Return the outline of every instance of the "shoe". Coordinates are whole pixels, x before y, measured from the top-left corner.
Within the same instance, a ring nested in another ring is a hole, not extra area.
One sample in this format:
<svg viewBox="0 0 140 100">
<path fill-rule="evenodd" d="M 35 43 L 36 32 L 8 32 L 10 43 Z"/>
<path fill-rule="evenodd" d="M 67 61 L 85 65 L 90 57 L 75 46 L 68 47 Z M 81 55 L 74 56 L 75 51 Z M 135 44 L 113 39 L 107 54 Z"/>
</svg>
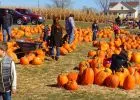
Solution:
<svg viewBox="0 0 140 100">
<path fill-rule="evenodd" d="M 54 61 L 55 57 L 55 56 L 51 56 L 51 57 Z"/>
<path fill-rule="evenodd" d="M 59 59 L 59 57 L 56 56 L 55 59 L 57 62 Z"/>
</svg>

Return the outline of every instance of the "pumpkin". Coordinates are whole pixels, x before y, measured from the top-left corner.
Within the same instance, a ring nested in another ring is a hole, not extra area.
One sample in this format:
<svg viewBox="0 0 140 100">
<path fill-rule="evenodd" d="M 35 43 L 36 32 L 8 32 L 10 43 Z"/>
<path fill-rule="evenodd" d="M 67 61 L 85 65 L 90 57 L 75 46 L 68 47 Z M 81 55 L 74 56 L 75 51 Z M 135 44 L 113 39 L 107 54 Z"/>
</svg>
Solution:
<svg viewBox="0 0 140 100">
<path fill-rule="evenodd" d="M 61 55 L 65 55 L 68 54 L 68 51 L 63 47 L 60 48 L 60 53 Z"/>
<path fill-rule="evenodd" d="M 89 63 L 87 61 L 83 61 L 79 63 L 79 68 L 80 72 L 82 72 L 88 67 L 90 67 Z"/>
<path fill-rule="evenodd" d="M 132 54 L 132 61 L 136 63 L 140 63 L 140 52 L 136 52 Z"/>
<path fill-rule="evenodd" d="M 93 69 L 97 67 L 100 67 L 102 63 L 102 59 L 98 57 L 94 58 L 90 63 L 91 68 L 93 68 Z"/>
<path fill-rule="evenodd" d="M 42 58 L 36 57 L 32 60 L 32 64 L 35 65 L 39 65 L 43 63 L 41 59 Z"/>
<path fill-rule="evenodd" d="M 96 55 L 96 51 L 89 51 L 88 53 L 88 57 L 92 57 Z"/>
<path fill-rule="evenodd" d="M 101 71 L 105 70 L 105 67 L 96 67 L 93 69 L 94 73 L 94 80 L 96 78 L 97 74 Z"/>
<path fill-rule="evenodd" d="M 94 73 L 92 68 L 87 68 L 83 71 L 81 84 L 84 85 L 93 84 L 94 80 Z"/>
<path fill-rule="evenodd" d="M 29 61 L 27 57 L 24 57 L 20 58 L 20 64 L 24 65 L 28 65 L 29 63 Z"/>
<path fill-rule="evenodd" d="M 73 44 L 69 47 L 74 50 L 76 49 L 76 45 L 74 44 Z"/>
<path fill-rule="evenodd" d="M 116 72 L 117 77 L 118 75 L 119 81 L 119 86 L 122 87 L 123 87 L 123 84 L 126 77 L 125 77 L 124 73 L 120 72 Z"/>
<path fill-rule="evenodd" d="M 37 55 L 37 57 L 39 57 L 43 62 L 45 58 L 45 56 L 44 55 Z"/>
<path fill-rule="evenodd" d="M 59 74 L 61 75 L 58 75 L 57 80 L 57 84 L 59 87 L 63 87 L 66 83 L 67 85 L 68 80 L 67 75 L 63 74 Z"/>
<path fill-rule="evenodd" d="M 116 88 L 118 87 L 119 83 L 119 77 L 115 74 L 113 74 L 109 76 L 105 79 L 105 83 L 107 87 Z"/>
<path fill-rule="evenodd" d="M 136 70 L 134 74 L 135 78 L 136 84 L 140 85 L 140 75 Z"/>
<path fill-rule="evenodd" d="M 45 55 L 45 54 L 42 49 L 38 49 L 35 51 L 37 55 Z"/>
<path fill-rule="evenodd" d="M 70 72 L 67 76 L 69 81 L 77 81 L 78 75 L 78 73 L 76 72 Z"/>
<path fill-rule="evenodd" d="M 112 71 L 110 69 L 106 68 L 105 70 L 98 72 L 98 74 L 96 76 L 94 83 L 98 85 L 103 85 L 106 78 L 110 75 L 111 75 Z"/>
<path fill-rule="evenodd" d="M 123 87 L 125 90 L 129 90 L 134 89 L 136 84 L 135 79 L 136 78 L 132 75 L 128 75 L 125 79 L 124 82 Z"/>
<path fill-rule="evenodd" d="M 29 53 L 27 56 L 27 57 L 29 61 L 29 62 L 33 60 L 35 56 L 35 54 L 33 53 Z"/>
<path fill-rule="evenodd" d="M 128 69 L 130 74 L 134 73 L 136 69 L 134 68 L 136 67 L 129 66 Z"/>
<path fill-rule="evenodd" d="M 68 81 L 68 82 L 65 87 L 67 90 L 77 90 L 78 89 L 78 85 L 76 81 Z"/>
<path fill-rule="evenodd" d="M 67 43 L 66 42 L 63 46 L 67 51 L 71 50 L 70 45 Z"/>
</svg>

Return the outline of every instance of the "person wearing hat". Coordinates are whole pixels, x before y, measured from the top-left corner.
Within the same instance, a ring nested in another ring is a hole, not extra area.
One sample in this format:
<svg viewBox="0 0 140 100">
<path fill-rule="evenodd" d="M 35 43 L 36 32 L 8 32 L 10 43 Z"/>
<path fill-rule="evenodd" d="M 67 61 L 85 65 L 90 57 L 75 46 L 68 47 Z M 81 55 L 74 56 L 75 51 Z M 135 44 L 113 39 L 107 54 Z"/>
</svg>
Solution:
<svg viewBox="0 0 140 100">
<path fill-rule="evenodd" d="M 15 94 L 16 92 L 16 78 L 17 78 L 16 74 L 16 70 L 14 61 L 8 56 L 6 52 L 7 50 L 7 45 L 4 43 L 0 43 L 0 100 L 1 100 L 1 98 L 4 100 L 11 100 L 11 93 Z"/>
<path fill-rule="evenodd" d="M 11 40 L 10 33 L 11 35 L 11 27 L 13 23 L 13 19 L 12 15 L 8 13 L 8 10 L 4 10 L 4 13 L 2 15 L 0 19 L 0 24 L 2 25 L 0 25 L 2 28 L 3 38 L 3 42 L 6 42 Z M 8 34 L 8 39 L 6 38 L 7 36 Z"/>
</svg>

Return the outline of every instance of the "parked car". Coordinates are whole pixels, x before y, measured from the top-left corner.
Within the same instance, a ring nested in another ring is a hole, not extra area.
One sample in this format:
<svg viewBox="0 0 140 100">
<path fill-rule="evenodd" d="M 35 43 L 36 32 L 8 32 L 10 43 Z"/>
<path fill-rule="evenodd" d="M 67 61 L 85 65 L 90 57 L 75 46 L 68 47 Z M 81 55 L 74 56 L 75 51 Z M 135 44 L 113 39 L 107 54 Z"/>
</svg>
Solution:
<svg viewBox="0 0 140 100">
<path fill-rule="evenodd" d="M 40 24 L 44 22 L 44 20 L 42 16 L 34 13 L 29 9 L 25 9 L 17 8 L 15 10 L 30 17 L 31 19 L 31 23 L 34 24 Z"/>
<path fill-rule="evenodd" d="M 28 24 L 31 20 L 29 16 L 22 14 L 12 9 L 6 8 L 0 8 L 0 16 L 2 16 L 2 14 L 3 14 L 5 10 L 9 10 L 8 11 L 13 17 L 13 23 L 16 24 L 20 25 L 24 24 Z"/>
</svg>

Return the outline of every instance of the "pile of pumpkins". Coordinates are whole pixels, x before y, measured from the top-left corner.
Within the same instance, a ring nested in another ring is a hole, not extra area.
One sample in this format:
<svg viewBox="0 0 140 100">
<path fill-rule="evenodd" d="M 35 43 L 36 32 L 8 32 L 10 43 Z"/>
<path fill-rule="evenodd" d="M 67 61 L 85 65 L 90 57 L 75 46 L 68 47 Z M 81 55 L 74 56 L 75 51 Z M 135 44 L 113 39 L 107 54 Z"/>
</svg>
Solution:
<svg viewBox="0 0 140 100">
<path fill-rule="evenodd" d="M 68 90 L 77 90 L 79 87 L 79 85 L 84 85 L 95 84 L 101 86 L 105 86 L 113 88 L 117 88 L 118 87 L 122 88 L 126 90 L 130 90 L 135 88 L 137 86 L 135 85 L 140 85 L 140 58 L 139 45 L 140 45 L 139 42 L 140 38 L 139 37 L 135 35 L 129 34 L 129 32 L 121 30 L 122 34 L 120 33 L 121 35 L 115 39 L 111 37 L 109 42 L 103 41 L 93 41 L 93 46 L 99 48 L 96 50 L 92 50 L 88 52 L 88 57 L 90 57 L 88 60 L 80 62 L 79 65 L 79 72 L 71 72 L 66 74 L 62 74 L 58 75 L 57 80 L 57 84 L 59 87 L 63 87 Z M 128 60 L 133 64 L 126 68 L 122 68 L 118 71 L 117 72 L 113 71 L 110 69 L 111 63 L 111 59 L 112 54 L 118 54 L 120 53 L 122 49 L 122 44 L 124 47 L 128 52 Z M 134 45 L 137 44 L 134 48 L 133 44 Z M 127 45 L 129 44 L 130 46 Z"/>
<path fill-rule="evenodd" d="M 110 70 L 111 63 L 110 59 L 104 58 L 104 56 L 102 50 L 98 55 L 95 51 L 93 52 L 89 51 L 88 54 L 89 58 L 90 57 L 94 55 L 94 58 L 83 61 L 79 63 L 79 72 L 71 72 L 67 74 L 62 74 L 58 75 L 57 80 L 57 85 L 60 87 L 64 87 L 65 89 L 72 90 L 77 90 L 79 86 L 80 85 L 84 85 L 95 84 L 101 86 L 105 86 L 113 88 L 117 88 L 118 87 L 122 88 L 126 90 L 130 90 L 135 88 L 137 86 L 135 85 L 140 85 L 140 62 L 132 65 L 127 68 L 121 68 L 120 70 L 116 72 L 114 71 L 113 73 L 111 69 Z M 136 59 L 135 57 L 134 59 Z"/>
<path fill-rule="evenodd" d="M 30 52 L 23 57 L 20 58 L 20 64 L 25 65 L 31 64 L 36 65 L 41 65 L 45 59 L 45 52 L 41 49 L 36 49 L 38 50 L 32 51 Z"/>
<path fill-rule="evenodd" d="M 34 51 L 32 51 L 24 56 L 24 57 L 18 59 L 18 58 L 15 52 L 15 51 L 20 48 L 19 47 L 15 41 L 14 40 L 10 42 L 7 42 L 8 48 L 7 53 L 8 51 L 8 55 L 12 57 L 12 59 L 16 62 L 20 62 L 20 64 L 25 65 L 31 64 L 38 65 L 43 63 L 45 57 L 45 53 L 49 51 L 49 49 L 47 45 L 47 43 L 42 41 L 42 38 L 39 38 L 42 37 L 43 32 L 42 31 L 44 27 L 43 25 L 37 25 L 32 27 L 30 26 L 21 26 L 17 28 L 16 27 L 12 29 L 12 38 L 19 39 L 23 37 L 24 36 L 28 37 L 24 39 L 24 40 L 32 42 L 36 41 L 43 42 L 42 44 L 42 50 L 40 49 L 38 49 Z M 65 55 L 72 52 L 72 51 L 76 49 L 76 48 L 79 43 L 84 41 L 85 42 L 91 42 L 92 40 L 92 33 L 90 28 L 85 29 L 77 28 L 75 31 L 74 41 L 70 44 L 69 44 L 66 42 L 64 43 L 60 49 L 60 51 L 61 55 Z M 39 35 L 41 36 L 35 40 L 31 36 L 35 34 Z M 38 51 L 42 52 L 42 55 L 41 55 L 35 52 Z M 38 59 L 39 62 L 36 62 L 35 58 Z M 40 59 L 41 57 L 41 61 Z"/>
<path fill-rule="evenodd" d="M 76 49 L 77 45 L 81 43 L 82 42 L 91 42 L 92 40 L 92 32 L 90 28 L 83 29 L 81 28 L 77 28 L 75 31 L 75 32 L 74 36 L 75 34 L 73 42 L 70 44 L 67 43 L 67 42 L 64 44 L 63 45 L 60 49 L 61 55 L 65 55 L 71 52 Z"/>
<path fill-rule="evenodd" d="M 113 28 L 109 27 L 106 27 L 102 29 L 97 33 L 97 37 L 100 38 L 112 38 L 114 33 Z M 125 34 L 123 35 L 131 34 L 129 32 L 123 29 L 120 29 L 118 34 Z"/>
<path fill-rule="evenodd" d="M 44 25 L 40 24 L 41 25 L 31 26 L 22 26 L 22 25 L 19 27 L 17 27 L 13 28 L 11 33 L 11 37 L 15 39 L 19 39 L 23 37 L 28 37 L 29 38 L 30 36 L 30 39 L 33 35 L 38 34 L 36 35 L 40 34 L 39 35 L 43 33 Z"/>
</svg>

